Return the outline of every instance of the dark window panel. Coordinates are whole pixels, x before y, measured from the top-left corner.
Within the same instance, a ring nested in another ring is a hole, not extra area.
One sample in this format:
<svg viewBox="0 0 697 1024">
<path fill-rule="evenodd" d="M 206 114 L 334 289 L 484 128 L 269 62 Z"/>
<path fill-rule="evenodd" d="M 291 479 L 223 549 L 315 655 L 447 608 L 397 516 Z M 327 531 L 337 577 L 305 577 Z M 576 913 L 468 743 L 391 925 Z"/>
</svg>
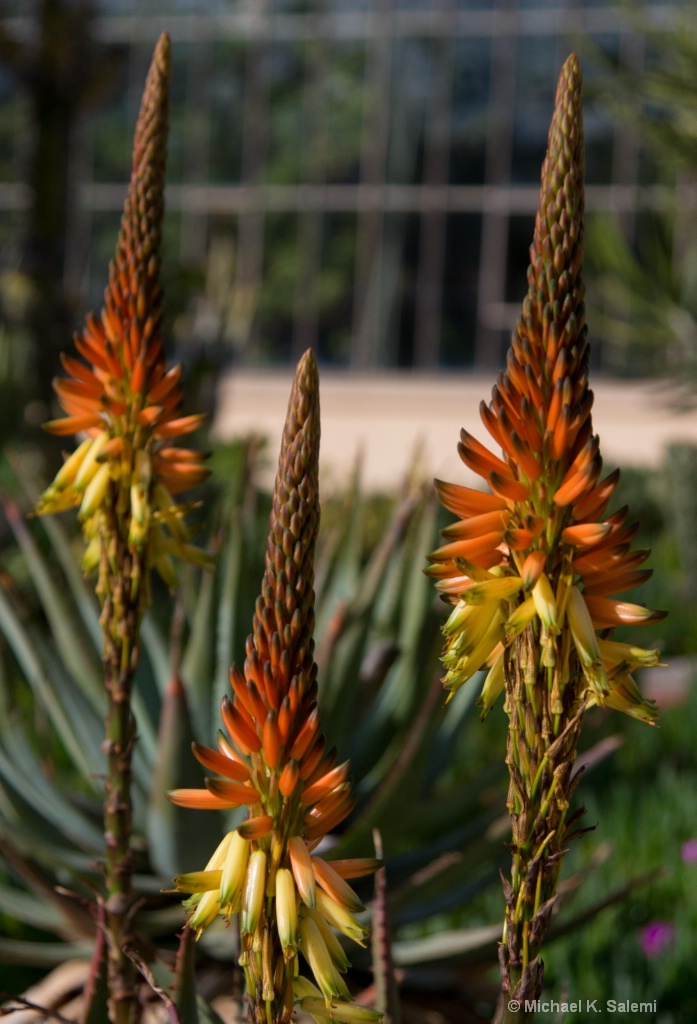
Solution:
<svg viewBox="0 0 697 1024">
<path fill-rule="evenodd" d="M 357 218 L 354 213 L 329 213 L 324 217 L 321 268 L 319 283 L 319 358 L 337 365 L 348 366 L 351 356 L 352 273 L 356 256 Z"/>
<path fill-rule="evenodd" d="M 449 217 L 447 226 L 443 305 L 443 321 L 440 350 L 441 365 L 446 368 L 471 368 L 474 360 L 475 337 L 477 313 L 477 296 L 482 218 L 480 214 L 456 214 Z"/>
<path fill-rule="evenodd" d="M 483 181 L 486 158 L 486 137 L 489 99 L 488 86 L 490 71 L 491 45 L 489 40 L 457 39 L 455 44 L 451 125 L 451 148 L 449 180 L 451 184 L 478 184 Z"/>
<path fill-rule="evenodd" d="M 209 73 L 210 165 L 210 181 L 214 184 L 224 184 L 239 183 L 241 179 L 242 151 L 242 114 L 244 90 L 244 70 L 245 48 L 238 42 L 220 41 L 214 45 L 212 56 L 212 67 Z"/>
</svg>

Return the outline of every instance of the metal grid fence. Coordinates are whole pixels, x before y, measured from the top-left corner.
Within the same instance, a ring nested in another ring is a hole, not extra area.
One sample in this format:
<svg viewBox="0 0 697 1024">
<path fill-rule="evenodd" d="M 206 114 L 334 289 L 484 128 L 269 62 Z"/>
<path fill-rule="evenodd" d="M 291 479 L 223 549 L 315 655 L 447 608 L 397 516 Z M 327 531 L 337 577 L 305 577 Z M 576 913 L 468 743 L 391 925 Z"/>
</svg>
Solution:
<svg viewBox="0 0 697 1024">
<path fill-rule="evenodd" d="M 167 230 L 170 275 L 182 286 L 176 328 L 180 341 L 209 341 L 240 363 L 286 362 L 311 344 L 326 362 L 363 369 L 404 366 L 428 369 L 498 365 L 522 298 L 539 174 L 558 70 L 571 48 L 596 48 L 615 65 L 641 70 L 646 44 L 643 34 L 618 6 L 579 0 L 250 0 L 174 0 L 158 2 L 102 0 L 94 27 L 101 46 L 123 53 L 120 81 L 108 101 L 83 120 L 76 144 L 76 212 L 66 252 L 66 285 L 97 303 L 124 193 L 124 158 L 152 45 L 163 27 L 172 37 L 174 74 Z M 613 121 L 592 98 L 595 64 L 589 60 L 587 109 L 588 212 L 613 211 L 631 232 L 637 209 L 670 203 L 670 189 L 655 179 L 631 130 Z M 0 183 L 0 211 L 21 210 L 29 198 L 18 180 Z M 659 32 L 671 28 L 679 4 L 649 4 L 644 12 Z M 31 5 L 26 2 L 8 19 L 14 32 L 32 33 Z M 195 301 L 184 286 L 187 272 L 201 288 Z"/>
</svg>

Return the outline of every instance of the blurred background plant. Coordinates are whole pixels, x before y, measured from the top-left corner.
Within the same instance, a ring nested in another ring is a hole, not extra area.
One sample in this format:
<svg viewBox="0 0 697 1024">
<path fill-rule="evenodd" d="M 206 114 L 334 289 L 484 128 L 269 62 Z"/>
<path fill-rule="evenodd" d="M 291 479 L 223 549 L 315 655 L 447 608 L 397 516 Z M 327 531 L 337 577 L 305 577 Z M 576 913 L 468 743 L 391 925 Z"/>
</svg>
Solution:
<svg viewBox="0 0 697 1024">
<path fill-rule="evenodd" d="M 385 851 L 394 959 L 402 989 L 402 1021 L 456 1022 L 490 1018 L 497 990 L 496 947 L 500 914 L 499 868 L 506 864 L 505 778 L 501 758 L 506 716 L 493 711 L 481 732 L 474 688 L 462 690 L 443 714 L 438 658 L 442 617 L 421 570 L 420 553 L 434 543 L 438 525 L 434 497 L 416 473 L 397 497 L 363 494 L 359 469 L 348 491 L 325 498 L 317 577 L 317 650 L 322 704 L 328 736 L 352 761 L 360 805 L 331 855 L 364 855 L 379 827 Z M 27 504 L 36 486 L 13 455 L 16 473 L 5 464 L 5 479 L 15 492 L 4 507 L 14 540 L 3 549 L 0 609 L 3 727 L 0 742 L 0 848 L 5 864 L 0 892 L 4 938 L 0 942 L 5 989 L 16 993 L 48 968 L 90 953 L 94 925 L 82 902 L 98 877 L 100 845 L 101 706 L 97 609 L 76 564 L 77 542 L 58 521 L 24 521 L 14 500 Z M 595 766 L 583 788 L 591 823 L 599 822 L 599 831 L 569 854 L 563 909 L 547 952 L 548 990 L 598 991 L 610 997 L 665 999 L 667 1020 L 680 1020 L 697 910 L 688 893 L 694 862 L 690 852 L 697 777 L 689 740 L 697 712 L 693 697 L 687 705 L 678 679 L 675 708 L 664 710 L 660 729 L 638 743 L 634 723 L 611 722 L 599 711 L 591 719 L 584 750 Z M 188 812 L 166 802 L 164 789 L 200 785 L 202 773 L 189 757 L 191 738 L 210 743 L 232 655 L 243 645 L 261 572 L 269 499 L 256 480 L 266 452 L 251 438 L 213 453 L 214 480 L 206 494 L 217 566 L 212 575 L 190 568 L 176 599 L 158 591 L 144 628 L 144 653 L 137 677 L 139 742 L 135 766 L 135 888 L 144 900 L 139 919 L 151 943 L 145 954 L 161 984 L 169 985 L 182 909 L 177 896 L 163 894 L 174 872 L 195 868 L 220 836 L 219 816 Z M 681 571 L 657 476 L 629 474 L 623 491 L 648 527 L 657 573 L 646 588 L 645 600 L 671 604 L 671 633 L 651 636 L 672 651 L 690 650 L 694 613 L 677 598 Z M 199 991 L 229 1015 L 235 957 L 230 932 L 212 925 L 199 943 Z M 672 929 L 663 947 L 649 953 L 642 937 L 654 920 L 668 920 Z M 371 955 L 352 955 L 354 985 L 371 985 Z M 370 902 L 370 884 L 360 892 Z"/>
<path fill-rule="evenodd" d="M 458 729 L 468 712 L 468 701 L 442 717 L 437 662 L 440 622 L 418 555 L 434 538 L 436 509 L 430 490 L 413 480 L 397 499 L 364 496 L 358 471 L 349 491 L 326 502 L 322 549 L 317 568 L 317 631 L 322 705 L 328 738 L 351 760 L 360 791 L 359 808 L 333 855 L 370 851 L 373 828 L 379 827 L 388 861 L 389 913 L 397 941 L 393 952 L 399 967 L 413 973 L 413 996 L 405 996 L 405 1020 L 411 1001 L 431 1003 L 430 987 L 444 1002 L 469 990 L 468 972 L 457 969 L 460 957 L 493 963 L 495 928 L 469 928 L 462 911 L 453 918 L 449 908 L 494 883 L 503 851 L 495 832 L 485 833 L 501 812 L 483 785 L 493 779 L 495 758 L 468 766 L 477 781 L 465 789 L 457 772 Z M 0 743 L 0 845 L 7 862 L 0 898 L 8 937 L 0 941 L 2 963 L 45 968 L 89 953 L 94 927 L 82 904 L 99 875 L 94 862 L 100 855 L 101 706 L 97 609 L 75 563 L 75 541 L 53 520 L 26 523 L 10 498 L 4 509 L 16 542 L 3 560 L 0 620 L 4 642 L 2 673 L 5 728 Z M 215 502 L 213 545 L 216 555 L 216 573 L 186 579 L 175 602 L 159 593 L 144 628 L 144 653 L 137 677 L 139 740 L 135 762 L 135 886 L 145 903 L 139 917 L 156 947 L 173 952 L 172 936 L 184 919 L 179 897 L 161 894 L 174 873 L 194 868 L 220 837 L 220 816 L 198 812 L 193 830 L 189 813 L 165 801 L 165 789 L 200 785 L 200 771 L 191 765 L 190 740 L 210 741 L 234 652 L 242 650 L 263 565 L 262 552 L 269 502 L 254 482 L 260 451 L 252 440 L 214 454 L 215 478 L 226 481 L 225 490 L 206 495 Z M 210 926 L 200 943 L 205 959 L 203 993 L 232 992 L 233 938 L 223 927 Z M 442 927 L 449 920 L 450 993 L 431 965 L 444 955 Z M 370 954 L 352 956 L 358 979 L 370 984 Z M 476 998 L 491 999 L 495 989 L 476 981 Z M 18 492 L 33 486 L 19 469 Z M 3 980 L 10 987 L 29 974 Z"/>
<path fill-rule="evenodd" d="M 663 189 L 663 201 L 653 209 L 642 209 L 636 219 L 618 215 L 590 217 L 588 235 L 588 251 L 595 278 L 592 314 L 597 327 L 611 343 L 610 358 L 637 375 L 677 376 L 685 387 L 684 400 L 691 401 L 697 376 L 697 133 L 697 91 L 693 71 L 697 57 L 697 35 L 694 30 L 697 5 L 689 0 L 682 6 L 674 30 L 668 34 L 650 33 L 645 11 L 626 3 L 626 15 L 647 41 L 641 69 L 631 64 L 617 70 L 596 46 L 588 45 L 588 55 L 601 72 L 595 82 L 595 93 L 616 121 L 623 123 L 632 138 L 632 147 L 638 155 L 640 144 L 652 158 L 650 165 L 657 186 Z"/>
<path fill-rule="evenodd" d="M 491 2 L 426 10 L 426 4 L 270 4 L 249 34 L 225 38 L 220 25 L 244 28 L 250 7 L 232 0 L 72 3 L 61 0 L 6 0 L 0 19 L 1 249 L 0 428 L 15 454 L 0 461 L 0 484 L 10 515 L 0 516 L 0 853 L 0 988 L 16 994 L 64 958 L 91 950 L 93 925 L 80 903 L 54 886 L 87 894 L 101 847 L 99 818 L 101 718 L 96 612 L 77 568 L 76 536 L 65 525 L 20 520 L 11 502 L 29 509 L 47 472 L 37 425 L 48 415 L 34 388 L 39 367 L 48 392 L 54 351 L 66 345 L 76 309 L 98 303 L 123 195 L 120 178 L 146 61 L 159 31 L 175 20 L 171 183 L 165 238 L 166 330 L 199 378 L 203 401 L 189 394 L 193 407 L 213 406 L 221 365 L 288 362 L 314 340 L 323 365 L 483 368 L 499 360 L 518 311 L 553 85 L 573 34 L 586 69 L 589 202 L 588 258 L 604 253 L 589 278 L 590 323 L 595 366 L 620 374 L 648 374 L 691 361 L 694 187 L 691 55 L 695 46 L 694 2 L 645 4 L 652 31 L 632 21 L 633 5 Z M 489 1017 L 497 983 L 495 957 L 504 833 L 503 715 L 493 710 L 484 731 L 464 691 L 443 717 L 437 664 L 442 616 L 421 573 L 422 555 L 437 542 L 433 499 L 412 480 L 401 495 L 366 493 L 358 474 L 343 490 L 324 498 L 318 582 L 318 650 L 327 728 L 361 780 L 359 807 L 340 843 L 348 853 L 364 853 L 378 824 L 385 848 L 394 958 L 402 980 L 403 1022 L 461 1022 Z M 671 613 L 658 632 L 635 639 L 661 645 L 671 666 L 652 693 L 664 706 L 659 730 L 594 716 L 587 740 L 600 758 L 582 790 L 596 832 L 568 854 L 565 905 L 546 957 L 549 995 L 658 1000 L 660 1024 L 695 1020 L 692 977 L 697 929 L 693 849 L 697 800 L 694 579 L 697 495 L 693 450 L 683 446 L 668 453 L 661 469 L 624 470 L 617 499 L 637 516 L 655 573 L 639 599 Z M 229 664 L 244 642 L 259 581 L 269 499 L 260 481 L 267 456 L 258 439 L 214 449 L 204 540 L 219 553 L 212 577 L 191 572 L 175 601 L 159 590 L 146 626 L 147 649 L 138 676 L 137 882 L 152 943 L 146 954 L 160 981 L 170 985 L 174 934 L 182 919 L 178 899 L 160 893 L 181 861 L 168 854 L 216 827 L 159 801 L 164 786 L 200 784 L 200 774 L 185 780 L 190 736 L 209 744 Z M 22 253 L 34 207 L 28 163 L 51 127 L 56 168 L 71 156 L 65 249 L 51 273 L 65 311 L 47 314 L 61 335 L 49 348 L 31 310 L 42 294 Z M 203 941 L 197 970 L 205 998 L 230 989 L 231 948 L 222 930 Z M 54 84 L 76 45 L 80 75 L 101 72 L 76 98 Z M 70 119 L 40 113 L 31 53 L 47 75 L 45 102 L 73 104 Z M 653 98 L 631 117 L 593 85 L 607 75 L 616 96 Z M 50 26 L 68 7 L 88 20 L 68 39 Z M 494 32 L 499 7 L 526 33 Z M 370 985 L 369 956 L 356 963 L 355 984 Z M 56 39 L 54 57 L 40 57 L 40 40 Z M 614 203 L 624 235 L 608 226 Z M 156 766 L 158 729 L 168 738 Z M 670 137 L 654 149 L 653 126 Z"/>
</svg>

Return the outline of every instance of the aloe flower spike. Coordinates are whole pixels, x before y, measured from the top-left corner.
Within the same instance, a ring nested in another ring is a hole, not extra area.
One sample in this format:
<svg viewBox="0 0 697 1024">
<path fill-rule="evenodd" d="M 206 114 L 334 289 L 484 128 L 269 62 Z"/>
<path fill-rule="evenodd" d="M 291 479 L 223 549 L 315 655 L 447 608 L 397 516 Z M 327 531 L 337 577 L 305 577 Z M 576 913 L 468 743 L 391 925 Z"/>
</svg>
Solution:
<svg viewBox="0 0 697 1024">
<path fill-rule="evenodd" d="M 255 1024 L 287 1024 L 308 994 L 307 984 L 297 971 L 298 949 L 316 980 L 308 998 L 320 998 L 322 1013 L 314 1014 L 317 1019 L 362 1021 L 379 1024 L 381 1013 L 354 1005 L 342 976 L 348 965 L 336 932 L 362 944 L 367 931 L 356 915 L 364 908 L 345 880 L 377 870 L 378 862 L 361 860 L 332 863 L 313 854 L 318 842 L 345 819 L 355 804 L 348 763 L 337 764 L 336 751 L 326 751 L 320 724 L 314 642 L 314 553 L 319 524 L 318 469 L 320 422 L 317 366 L 309 350 L 298 364 L 290 397 L 272 503 L 265 569 L 242 670 L 233 664 L 230 673 L 232 696 L 222 698 L 221 714 L 227 734 L 219 736 L 218 751 L 196 745 L 193 752 L 203 766 L 224 778 L 206 780 L 206 789 L 170 792 L 172 802 L 187 808 L 248 807 L 248 815 L 235 832 L 250 849 L 243 881 L 237 873 L 228 893 L 225 872 L 197 872 L 174 882 L 183 893 L 191 877 L 199 887 L 186 906 L 192 913 L 189 922 L 200 935 L 215 917 L 210 907 L 227 918 L 240 909 L 240 961 L 245 973 L 251 1020 Z M 207 892 L 200 889 L 204 875 L 209 875 Z"/>
<path fill-rule="evenodd" d="M 444 683 L 449 690 L 465 684 L 483 667 L 489 667 L 480 701 L 486 714 L 502 690 L 509 721 L 507 756 L 513 858 L 510 880 L 504 881 L 505 921 L 499 955 L 505 1003 L 537 1000 L 543 984 L 542 942 L 556 904 L 557 878 L 570 833 L 566 815 L 576 782 L 573 769 L 583 712 L 594 703 L 652 723 L 656 710 L 641 695 L 629 672 L 643 657 L 654 663 L 656 654 L 597 636 L 623 623 L 648 624 L 664 614 L 612 598 L 611 594 L 640 585 L 648 574 L 637 569 L 649 552 L 631 552 L 633 528 L 626 525 L 627 508 L 608 516 L 606 509 L 619 478 L 616 472 L 603 478 L 598 436 L 593 434 L 588 369 L 589 355 L 583 297 L 583 145 L 580 64 L 572 55 L 562 68 L 541 178 L 540 200 L 530 254 L 528 290 L 503 371 L 499 375 L 490 402 L 480 405 L 481 421 L 503 454 L 496 455 L 464 430 L 458 449 L 463 462 L 488 484 L 489 493 L 437 481 L 442 503 L 461 520 L 443 531 L 450 542 L 431 554 L 429 572 L 445 600 L 455 607 L 445 626 Z M 477 595 L 476 619 L 470 594 Z M 482 635 L 481 624 L 494 624 Z"/>
</svg>

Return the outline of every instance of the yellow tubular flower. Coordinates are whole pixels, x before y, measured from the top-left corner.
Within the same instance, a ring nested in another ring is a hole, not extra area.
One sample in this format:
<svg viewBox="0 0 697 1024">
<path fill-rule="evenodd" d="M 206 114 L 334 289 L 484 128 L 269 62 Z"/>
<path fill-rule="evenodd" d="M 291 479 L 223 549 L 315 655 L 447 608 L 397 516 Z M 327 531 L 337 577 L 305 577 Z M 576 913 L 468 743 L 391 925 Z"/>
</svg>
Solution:
<svg viewBox="0 0 697 1024">
<path fill-rule="evenodd" d="M 37 505 L 37 514 L 55 513 L 78 505 L 86 536 L 120 534 L 132 552 L 144 552 L 148 568 L 161 569 L 161 561 L 148 553 L 153 541 L 171 533 L 177 556 L 190 561 L 184 541 L 191 539 L 183 519 L 188 507 L 173 502 L 168 521 L 152 516 L 155 486 L 171 497 L 201 482 L 207 475 L 202 453 L 177 446 L 180 438 L 201 426 L 203 416 L 181 416 L 181 366 L 167 371 L 162 338 L 162 296 L 160 269 L 169 69 L 169 40 L 164 34 L 158 43 L 146 88 L 136 131 L 131 179 L 101 316 L 89 315 L 82 333 L 75 337 L 76 356 L 65 354 L 60 358 L 67 376 L 54 380 L 54 387 L 66 417 L 46 423 L 45 428 L 56 435 L 88 434 L 75 452 L 68 457 Z M 84 568 L 91 569 L 95 560 L 91 554 Z M 165 571 L 166 582 L 172 584 L 172 573 Z M 142 472 L 144 458 L 149 466 L 146 474 Z"/>
<path fill-rule="evenodd" d="M 432 553 L 428 571 L 445 600 L 456 605 L 444 628 L 446 684 L 450 689 L 468 680 L 481 666 L 470 654 L 479 643 L 482 618 L 474 616 L 466 607 L 475 603 L 492 617 L 497 607 L 504 616 L 506 645 L 530 627 L 545 647 L 545 658 L 552 669 L 557 652 L 569 650 L 563 636 L 569 593 L 573 604 L 571 619 L 584 625 L 573 646 L 586 670 L 582 678 L 599 703 L 608 703 L 602 663 L 588 634 L 589 622 L 594 633 L 624 624 L 650 624 L 664 614 L 610 596 L 642 584 L 651 572 L 639 567 L 649 554 L 629 548 L 637 527 L 626 525 L 627 508 L 605 515 L 620 474 L 614 472 L 602 479 L 598 438 L 592 431 L 592 395 L 588 383 L 588 345 L 583 302 L 583 169 L 580 67 L 572 56 L 562 72 L 543 173 L 540 205 L 531 252 L 530 289 L 507 356 L 506 368 L 498 377 L 490 402 L 479 407 L 484 425 L 503 453 L 500 458 L 463 429 L 458 449 L 463 462 L 489 486 L 490 493 L 436 480 L 443 505 L 459 518 L 442 532 L 448 543 Z"/>
<path fill-rule="evenodd" d="M 276 873 L 275 888 L 278 933 L 286 960 L 295 955 L 297 940 L 297 892 L 291 871 L 286 868 L 279 868 Z"/>
<path fill-rule="evenodd" d="M 243 936 L 254 934 L 261 914 L 266 882 L 267 855 L 263 849 L 257 849 L 251 854 L 246 872 L 241 912 L 240 929 Z"/>
<path fill-rule="evenodd" d="M 320 998 L 305 996 L 299 1000 L 298 1005 L 300 1009 L 309 1014 L 317 1021 L 323 1023 L 328 1021 L 335 1022 L 335 1024 L 378 1024 L 382 1019 L 381 1014 L 365 1007 L 333 1000 L 328 1003 L 323 1004 Z"/>
<path fill-rule="evenodd" d="M 656 664 L 658 654 L 597 637 L 621 624 L 644 625 L 658 621 L 664 614 L 614 597 L 641 584 L 651 573 L 640 567 L 650 553 L 630 550 L 636 527 L 627 525 L 627 508 L 608 515 L 607 508 L 618 481 L 618 471 L 602 477 L 602 461 L 591 417 L 593 395 L 588 382 L 589 350 L 584 316 L 583 253 L 584 169 L 580 65 L 573 55 L 562 68 L 541 178 L 540 199 L 530 253 L 529 288 L 502 372 L 497 377 L 490 402 L 480 404 L 481 420 L 501 454 L 495 454 L 465 430 L 460 431 L 459 454 L 466 466 L 481 478 L 486 490 L 435 481 L 442 503 L 458 520 L 442 531 L 446 542 L 429 556 L 428 573 L 445 602 L 455 606 L 444 628 L 444 686 L 452 691 L 470 679 L 486 662 L 491 665 L 480 699 L 485 715 L 500 692 L 505 692 L 504 708 L 509 717 L 508 763 L 510 772 L 509 807 L 513 829 L 511 882 L 506 884 L 506 914 L 500 960 L 505 998 L 522 1001 L 539 997 L 543 972 L 539 952 L 555 899 L 556 881 L 565 847 L 565 817 L 572 788 L 572 769 L 583 711 L 590 703 L 613 708 L 650 723 L 656 715 L 652 704 L 641 696 L 629 672 L 643 664 Z"/>
<path fill-rule="evenodd" d="M 97 592 L 102 609 L 104 687 L 106 695 L 105 735 L 104 860 L 103 928 L 108 935 L 109 1019 L 116 1024 L 128 1024 L 135 1016 L 137 980 L 133 964 L 125 952 L 135 909 L 133 886 L 131 763 L 136 739 L 131 712 L 131 692 L 140 652 L 140 626 L 149 601 L 150 570 L 156 568 L 171 587 L 177 584 L 171 554 L 193 561 L 189 532 L 183 521 L 188 506 L 172 504 L 167 519 L 155 515 L 155 487 L 172 497 L 202 481 L 207 474 L 201 453 L 177 446 L 178 439 L 198 428 L 202 416 L 181 416 L 181 368 L 167 370 L 162 335 L 162 293 L 160 278 L 170 67 L 170 39 L 163 33 L 155 48 L 136 125 L 130 181 L 100 317 L 89 314 L 82 332 L 74 336 L 76 354 L 61 354 L 64 375 L 54 380 L 54 389 L 65 416 L 44 425 L 57 436 L 85 435 L 39 500 L 35 513 L 46 514 L 77 507 L 86 545 L 83 569 L 99 572 Z M 217 913 L 218 901 L 213 891 L 192 896 L 192 927 L 203 929 Z"/>
<path fill-rule="evenodd" d="M 532 596 L 536 611 L 542 623 L 548 631 L 558 632 L 558 611 L 556 599 L 550 581 L 546 574 L 542 572 L 532 590 Z"/>
<path fill-rule="evenodd" d="M 311 855 L 320 840 L 346 818 L 355 804 L 347 762 L 337 764 L 336 751 L 326 749 L 320 725 L 312 632 L 314 621 L 314 552 L 319 520 L 318 483 L 319 410 L 317 369 L 312 352 L 305 353 L 297 368 L 286 420 L 274 492 L 265 571 L 242 671 L 234 664 L 230 672 L 231 696 L 222 699 L 221 714 L 226 733 L 219 733 L 217 750 L 193 744 L 195 757 L 214 777 L 206 779 L 206 789 L 174 791 L 168 795 L 176 805 L 197 809 L 248 807 L 248 817 L 237 830 L 219 879 L 211 871 L 209 904 L 187 903 L 200 933 L 215 903 L 226 917 L 240 904 L 241 963 L 245 971 L 251 1019 L 256 1024 L 289 1024 L 297 1001 L 319 998 L 325 1014 L 320 1019 L 342 1020 L 355 1011 L 361 1020 L 375 1024 L 383 1015 L 354 1005 L 341 974 L 349 965 L 335 932 L 363 944 L 367 931 L 355 915 L 364 909 L 346 879 L 373 873 L 380 863 L 371 859 L 330 862 Z M 319 988 L 307 987 L 297 976 L 296 947 L 308 963 Z M 249 849 L 243 883 L 241 866 L 240 843 Z M 183 893 L 190 878 L 199 881 L 197 873 L 174 880 Z M 231 857 L 237 858 L 234 876 L 226 874 Z"/>
<path fill-rule="evenodd" d="M 343 999 L 348 997 L 348 991 L 335 965 L 328 948 L 314 920 L 308 917 L 303 917 L 299 926 L 299 942 L 301 951 L 308 962 L 328 1006 L 335 997 Z"/>
<path fill-rule="evenodd" d="M 249 843 L 236 832 L 232 832 L 230 836 L 230 842 L 225 857 L 224 865 L 219 883 L 221 907 L 229 914 L 238 911 L 247 874 L 249 858 Z"/>
</svg>

